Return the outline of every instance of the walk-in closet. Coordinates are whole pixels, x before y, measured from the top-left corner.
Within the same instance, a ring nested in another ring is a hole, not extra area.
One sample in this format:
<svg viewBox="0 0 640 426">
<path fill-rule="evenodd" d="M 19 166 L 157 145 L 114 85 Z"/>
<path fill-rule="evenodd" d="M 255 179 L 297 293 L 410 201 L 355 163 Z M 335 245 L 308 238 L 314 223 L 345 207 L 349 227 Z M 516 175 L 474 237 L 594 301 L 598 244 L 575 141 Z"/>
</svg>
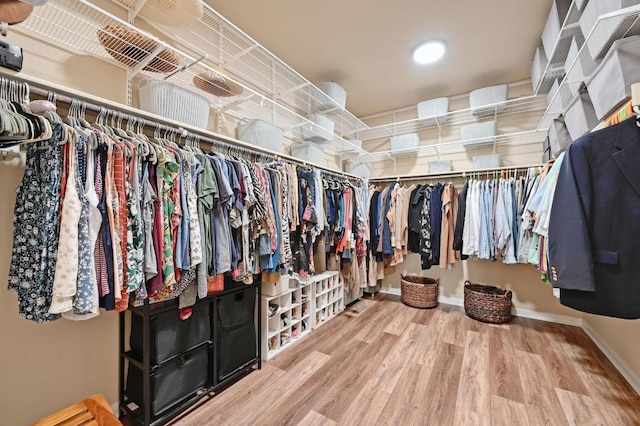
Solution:
<svg viewBox="0 0 640 426">
<path fill-rule="evenodd" d="M 581 425 L 640 426 L 640 70 L 640 0 L 443 1 L 327 2 L 192 0 L 0 0 L 0 277 L 0 372 L 0 425 L 198 426 L 203 425 Z"/>
</svg>

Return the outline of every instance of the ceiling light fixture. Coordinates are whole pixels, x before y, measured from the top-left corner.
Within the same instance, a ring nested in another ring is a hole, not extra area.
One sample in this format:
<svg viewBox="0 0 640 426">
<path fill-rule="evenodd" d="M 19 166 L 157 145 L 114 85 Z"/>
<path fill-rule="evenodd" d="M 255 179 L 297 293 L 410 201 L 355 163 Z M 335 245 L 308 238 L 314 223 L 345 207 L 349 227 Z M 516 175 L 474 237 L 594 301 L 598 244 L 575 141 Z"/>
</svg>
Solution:
<svg viewBox="0 0 640 426">
<path fill-rule="evenodd" d="M 422 65 L 427 64 L 433 63 L 441 59 L 445 53 L 447 47 L 446 43 L 442 40 L 429 40 L 417 46 L 413 51 L 412 56 L 415 62 Z"/>
</svg>

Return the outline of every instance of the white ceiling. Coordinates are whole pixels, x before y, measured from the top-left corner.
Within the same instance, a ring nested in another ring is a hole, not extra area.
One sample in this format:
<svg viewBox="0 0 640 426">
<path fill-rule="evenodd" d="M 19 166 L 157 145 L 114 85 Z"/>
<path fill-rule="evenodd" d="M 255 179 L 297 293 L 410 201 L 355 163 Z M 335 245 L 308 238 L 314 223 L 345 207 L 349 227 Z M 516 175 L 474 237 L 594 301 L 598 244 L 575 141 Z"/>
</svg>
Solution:
<svg viewBox="0 0 640 426">
<path fill-rule="evenodd" d="M 540 37 L 552 0 L 396 0 L 328 0 L 320 1 L 298 0 L 206 0 L 211 6 L 293 68 L 314 83 L 334 80 L 347 90 L 347 108 L 358 117 L 410 105 L 426 99 L 463 93 L 481 87 L 527 79 L 535 48 L 541 44 Z M 412 63 L 411 52 L 417 44 L 432 37 L 447 40 L 449 48 L 445 58 L 436 64 L 421 66 Z"/>
</svg>

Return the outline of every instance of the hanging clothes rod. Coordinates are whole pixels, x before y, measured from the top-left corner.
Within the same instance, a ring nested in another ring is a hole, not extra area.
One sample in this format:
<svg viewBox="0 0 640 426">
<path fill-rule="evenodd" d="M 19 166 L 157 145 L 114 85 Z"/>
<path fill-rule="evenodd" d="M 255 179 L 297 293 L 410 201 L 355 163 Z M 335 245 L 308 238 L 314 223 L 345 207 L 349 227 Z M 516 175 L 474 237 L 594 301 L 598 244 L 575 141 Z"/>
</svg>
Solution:
<svg viewBox="0 0 640 426">
<path fill-rule="evenodd" d="M 525 171 L 531 168 L 536 168 L 543 167 L 545 164 L 535 164 L 531 165 L 512 166 L 482 169 L 473 169 L 440 173 L 431 173 L 423 174 L 405 175 L 378 177 L 369 179 L 369 183 L 376 183 L 402 181 L 410 181 L 434 179 L 447 178 L 462 178 L 489 173 L 505 171 Z"/>
<path fill-rule="evenodd" d="M 0 76 L 10 80 L 28 84 L 29 93 L 41 99 L 46 99 L 51 94 L 55 94 L 57 103 L 69 106 L 74 99 L 83 102 L 83 109 L 97 114 L 106 108 L 120 114 L 118 119 L 142 118 L 146 127 L 150 129 L 177 130 L 179 135 L 183 138 L 190 136 L 196 136 L 200 142 L 214 146 L 219 146 L 223 145 L 247 153 L 277 160 L 283 160 L 290 163 L 310 167 L 339 176 L 362 181 L 360 177 L 341 171 L 310 163 L 288 155 L 276 152 L 208 131 L 185 125 L 169 119 L 165 119 L 153 114 L 107 100 L 93 97 L 87 94 L 79 93 L 67 88 L 52 85 L 33 79 L 0 71 Z"/>
</svg>

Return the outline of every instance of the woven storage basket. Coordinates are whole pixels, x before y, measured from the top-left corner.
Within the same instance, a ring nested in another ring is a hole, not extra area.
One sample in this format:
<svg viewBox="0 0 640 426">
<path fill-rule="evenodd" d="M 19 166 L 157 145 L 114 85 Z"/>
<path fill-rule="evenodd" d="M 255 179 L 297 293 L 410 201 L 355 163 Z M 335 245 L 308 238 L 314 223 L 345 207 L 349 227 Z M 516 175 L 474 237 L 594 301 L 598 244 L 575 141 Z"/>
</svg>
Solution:
<svg viewBox="0 0 640 426">
<path fill-rule="evenodd" d="M 494 153 L 492 154 L 473 156 L 474 168 L 481 169 L 501 167 L 501 154 Z"/>
<path fill-rule="evenodd" d="M 390 137 L 390 154 L 401 156 L 402 155 L 413 155 L 417 153 L 419 147 L 420 141 L 419 135 L 415 133 L 401 135 Z"/>
<path fill-rule="evenodd" d="M 442 97 L 420 102 L 417 106 L 418 119 L 425 124 L 434 124 L 438 123 L 440 124 L 445 123 L 448 119 L 449 101 L 449 97 Z"/>
<path fill-rule="evenodd" d="M 504 84 L 473 90 L 469 96 L 469 101 L 472 114 L 476 116 L 492 115 L 503 110 L 505 106 L 503 103 L 507 101 L 508 93 L 508 85 Z"/>
<path fill-rule="evenodd" d="M 299 143 L 293 143 L 291 146 L 291 156 L 298 158 L 305 161 L 319 165 L 323 165 L 324 159 L 324 150 L 322 146 L 317 144 L 313 142 L 301 142 Z"/>
<path fill-rule="evenodd" d="M 123 25 L 110 25 L 98 30 L 97 35 L 100 42 L 108 53 L 116 60 L 130 67 L 134 67 L 140 62 L 144 60 L 158 48 L 159 44 L 155 41 L 143 34 Z M 163 49 L 142 69 L 146 71 L 161 73 L 167 73 L 175 71 L 180 66 L 180 58 L 176 53 L 169 49 Z"/>
<path fill-rule="evenodd" d="M 461 127 L 460 131 L 461 133 L 461 139 L 462 145 L 466 148 L 473 148 L 491 146 L 494 144 L 496 132 L 496 121 L 487 121 L 485 122 L 469 124 Z"/>
<path fill-rule="evenodd" d="M 244 142 L 250 143 L 257 146 L 268 149 L 275 152 L 282 152 L 283 134 L 283 130 L 276 126 L 263 120 L 255 119 L 251 119 L 238 125 L 236 130 L 238 139 Z"/>
<path fill-rule="evenodd" d="M 139 89 L 139 101 L 141 109 L 171 119 L 200 128 L 206 129 L 208 124 L 210 109 L 210 105 L 208 99 L 203 96 L 185 89 L 172 83 L 163 80 L 151 79 L 141 81 Z"/>
<path fill-rule="evenodd" d="M 432 308 L 436 306 L 438 301 L 439 278 L 433 278 L 418 276 L 403 276 L 401 278 L 401 298 L 402 302 L 409 306 L 417 308 Z"/>
<path fill-rule="evenodd" d="M 472 318 L 484 322 L 499 324 L 507 322 L 511 319 L 512 297 L 512 292 L 509 290 L 504 290 L 497 287 L 477 284 L 473 284 L 466 280 L 464 288 L 464 306 L 466 314 Z"/>
<path fill-rule="evenodd" d="M 346 107 L 346 98 L 347 94 L 346 90 L 334 82 L 323 82 L 318 85 L 319 89 L 327 95 L 330 99 L 320 95 L 319 99 L 313 98 L 312 103 L 315 108 L 320 111 L 323 111 L 334 108 L 338 106 L 342 108 Z M 335 105 L 331 100 L 335 101 Z"/>
<path fill-rule="evenodd" d="M 313 124 L 309 124 L 302 127 L 302 136 L 303 140 L 319 143 L 325 142 L 333 139 L 334 137 L 333 130 L 334 132 L 335 123 L 329 118 L 319 114 L 315 114 L 307 117 L 307 119 Z"/>
</svg>

